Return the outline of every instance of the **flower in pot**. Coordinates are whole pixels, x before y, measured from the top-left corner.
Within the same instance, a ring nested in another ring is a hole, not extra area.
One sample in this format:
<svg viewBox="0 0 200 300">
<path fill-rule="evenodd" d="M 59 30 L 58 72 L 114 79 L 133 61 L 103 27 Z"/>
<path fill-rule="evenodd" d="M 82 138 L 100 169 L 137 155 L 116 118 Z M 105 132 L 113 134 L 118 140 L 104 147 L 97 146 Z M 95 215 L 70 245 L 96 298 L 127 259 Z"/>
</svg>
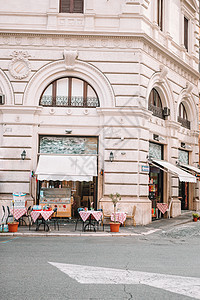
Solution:
<svg viewBox="0 0 200 300">
<path fill-rule="evenodd" d="M 19 222 L 16 222 L 14 218 L 14 200 L 12 200 L 13 212 L 13 220 L 10 222 L 8 222 L 8 226 L 9 232 L 17 232 L 18 228 Z"/>
<path fill-rule="evenodd" d="M 116 222 L 116 208 L 117 204 L 119 201 L 120 199 L 121 201 L 121 197 L 119 193 L 115 193 L 117 194 L 110 194 L 109 196 L 111 199 L 114 206 L 114 222 L 111 222 L 110 224 L 110 228 L 111 232 L 117 232 L 119 231 L 120 223 L 118 222 Z"/>
<path fill-rule="evenodd" d="M 197 222 L 198 218 L 199 218 L 199 214 L 197 213 L 193 213 L 193 221 L 196 222 Z"/>
</svg>

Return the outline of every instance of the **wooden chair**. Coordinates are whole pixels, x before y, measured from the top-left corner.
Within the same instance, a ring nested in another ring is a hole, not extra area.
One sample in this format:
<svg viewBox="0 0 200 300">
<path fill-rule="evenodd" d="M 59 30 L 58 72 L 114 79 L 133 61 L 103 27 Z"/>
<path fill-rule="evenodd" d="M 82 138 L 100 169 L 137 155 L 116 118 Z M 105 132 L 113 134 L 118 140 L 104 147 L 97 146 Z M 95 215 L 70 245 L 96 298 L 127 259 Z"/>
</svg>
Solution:
<svg viewBox="0 0 200 300">
<path fill-rule="evenodd" d="M 105 214 L 104 210 L 102 207 L 103 216 L 102 217 L 102 221 L 101 225 L 104 226 L 104 220 L 105 218 L 109 218 L 110 220 L 111 216 L 112 215 Z"/>
<path fill-rule="evenodd" d="M 133 208 L 132 215 L 128 215 L 127 214 L 126 219 L 132 219 L 133 223 L 133 226 L 136 226 L 135 215 L 136 211 L 136 207 L 134 204 Z M 126 220 L 124 223 L 124 227 L 126 225 L 125 222 L 126 224 Z"/>
<path fill-rule="evenodd" d="M 173 198 L 171 198 L 168 208 L 166 211 L 167 213 L 167 218 L 171 219 L 170 218 L 170 212 L 173 200 Z"/>
</svg>

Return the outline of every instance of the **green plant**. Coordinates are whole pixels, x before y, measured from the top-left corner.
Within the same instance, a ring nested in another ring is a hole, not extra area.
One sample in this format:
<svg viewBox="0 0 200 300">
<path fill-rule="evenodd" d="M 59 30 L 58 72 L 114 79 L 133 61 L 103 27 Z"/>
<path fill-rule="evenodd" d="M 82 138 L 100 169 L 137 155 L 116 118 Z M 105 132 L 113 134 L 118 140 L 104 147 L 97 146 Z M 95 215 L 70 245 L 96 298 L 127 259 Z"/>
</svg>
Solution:
<svg viewBox="0 0 200 300">
<path fill-rule="evenodd" d="M 197 213 L 193 213 L 193 218 L 199 218 L 199 214 Z"/>
<path fill-rule="evenodd" d="M 116 223 L 116 206 L 119 201 L 120 199 L 121 201 L 121 195 L 118 193 L 114 194 L 110 194 L 109 196 L 111 199 L 113 203 L 114 207 L 114 223 Z"/>
</svg>

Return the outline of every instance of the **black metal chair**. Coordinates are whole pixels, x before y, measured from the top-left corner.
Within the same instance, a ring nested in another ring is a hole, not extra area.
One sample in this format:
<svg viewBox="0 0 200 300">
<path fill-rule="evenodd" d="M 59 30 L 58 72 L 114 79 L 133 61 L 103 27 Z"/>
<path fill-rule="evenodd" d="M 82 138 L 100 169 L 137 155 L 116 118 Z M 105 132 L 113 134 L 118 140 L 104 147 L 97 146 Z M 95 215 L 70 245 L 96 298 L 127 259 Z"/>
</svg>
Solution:
<svg viewBox="0 0 200 300">
<path fill-rule="evenodd" d="M 47 220 L 47 224 L 50 225 L 51 225 L 52 222 L 54 226 L 55 231 L 56 229 L 56 225 L 58 229 L 59 232 L 59 221 L 57 215 L 57 208 L 56 206 L 53 210 L 54 212 L 51 217 Z"/>
<path fill-rule="evenodd" d="M 104 227 L 103 216 L 103 209 L 97 209 L 97 211 L 101 211 L 102 213 L 102 215 L 99 221 L 96 221 L 97 225 L 97 229 L 99 229 L 99 226 L 102 226 L 103 227 L 103 231 L 104 231 Z"/>
<path fill-rule="evenodd" d="M 9 218 L 13 218 L 13 214 L 11 214 L 9 206 L 7 206 L 7 212 L 6 225 L 8 222 Z"/>
<path fill-rule="evenodd" d="M 2 205 L 3 214 L 1 219 L 1 223 L 4 223 L 4 220 L 6 211 L 4 206 Z"/>
<path fill-rule="evenodd" d="M 26 225 L 27 225 L 26 220 L 23 218 L 27 218 L 28 216 L 29 211 L 31 210 L 31 206 L 29 206 L 27 210 L 27 213 L 19 218 L 18 220 L 19 224 L 19 226 L 24 224 L 23 223 Z"/>
<path fill-rule="evenodd" d="M 78 215 L 75 225 L 75 232 L 77 228 L 77 226 L 79 221 L 82 221 L 82 231 L 84 228 L 84 223 L 80 216 L 79 212 L 82 211 L 84 211 L 84 208 L 78 208 L 77 211 L 78 211 Z"/>
</svg>

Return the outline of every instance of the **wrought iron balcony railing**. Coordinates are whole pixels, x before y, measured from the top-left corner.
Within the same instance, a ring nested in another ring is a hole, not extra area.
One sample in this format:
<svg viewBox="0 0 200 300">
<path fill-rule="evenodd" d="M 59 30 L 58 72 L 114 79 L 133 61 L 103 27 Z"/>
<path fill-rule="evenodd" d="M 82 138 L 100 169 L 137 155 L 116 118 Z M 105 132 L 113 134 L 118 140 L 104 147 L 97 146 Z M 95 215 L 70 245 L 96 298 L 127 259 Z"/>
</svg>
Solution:
<svg viewBox="0 0 200 300">
<path fill-rule="evenodd" d="M 85 98 L 76 96 L 75 97 L 57 96 L 56 97 L 50 96 L 42 96 L 41 100 L 40 101 L 40 105 L 44 106 L 53 107 L 91 107 L 89 108 L 99 107 L 99 101 L 97 97 L 89 97 Z"/>
<path fill-rule="evenodd" d="M 178 122 L 181 123 L 182 126 L 188 129 L 190 129 L 190 121 L 189 121 L 186 119 L 184 119 L 179 116 L 178 117 Z"/>
<path fill-rule="evenodd" d="M 158 107 L 151 104 L 149 104 L 148 109 L 153 112 L 153 115 L 162 119 L 165 119 L 163 112 L 163 111 L 162 107 Z"/>
</svg>

